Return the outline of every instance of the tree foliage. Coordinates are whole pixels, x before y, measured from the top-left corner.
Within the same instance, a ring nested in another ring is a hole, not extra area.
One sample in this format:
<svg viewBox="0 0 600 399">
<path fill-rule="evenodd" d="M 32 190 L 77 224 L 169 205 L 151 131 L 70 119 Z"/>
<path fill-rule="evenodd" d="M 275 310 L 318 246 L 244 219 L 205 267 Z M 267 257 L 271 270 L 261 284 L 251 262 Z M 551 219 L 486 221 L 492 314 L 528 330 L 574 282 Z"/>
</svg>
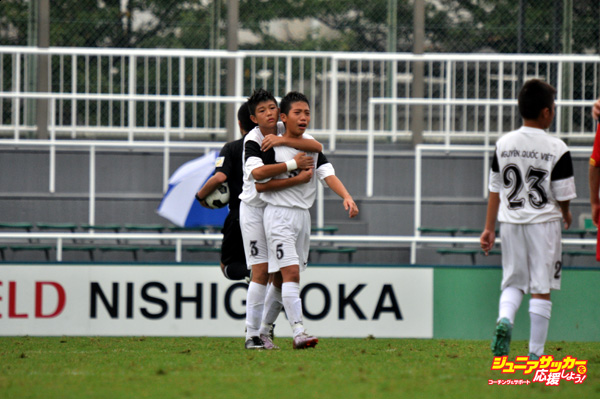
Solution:
<svg viewBox="0 0 600 399">
<path fill-rule="evenodd" d="M 50 42 L 51 46 L 178 48 L 225 48 L 226 14 L 226 0 L 128 0 L 123 11 L 120 0 L 62 0 L 51 2 L 51 23 Z M 242 44 L 242 48 L 348 51 L 386 51 L 390 30 L 388 15 L 390 0 L 239 0 L 240 28 L 250 31 L 259 39 L 255 44 Z M 425 25 L 426 39 L 426 51 L 459 52 L 489 51 L 503 53 L 516 53 L 520 44 L 523 53 L 551 53 L 563 51 L 562 13 L 564 0 L 424 0 L 426 7 Z M 573 17 L 572 52 L 577 53 L 598 51 L 600 10 L 597 0 L 573 0 Z M 31 0 L 1 0 L 0 5 L 0 45 L 27 45 L 28 5 Z M 414 0 L 397 0 L 396 28 L 397 52 L 413 51 L 413 16 Z M 291 38 L 286 35 L 278 37 L 272 28 L 274 22 L 286 20 L 298 25 L 297 21 L 318 21 L 318 28 L 308 22 L 307 34 Z M 526 4 L 522 40 L 518 41 L 520 1 Z"/>
<path fill-rule="evenodd" d="M 212 18 L 211 9 L 213 3 L 206 5 L 199 1 L 184 2 L 171 0 L 128 0 L 125 10 L 121 10 L 121 0 L 63 0 L 50 3 L 50 46 L 96 47 L 138 47 L 155 48 L 159 47 L 180 48 L 188 47 L 199 48 L 209 48 L 210 40 Z M 22 0 L 1 0 L 0 5 L 0 45 L 27 45 L 28 1 Z"/>
<path fill-rule="evenodd" d="M 447 10 L 439 15 L 442 19 L 428 26 L 431 42 L 444 51 L 471 52 L 485 50 L 503 53 L 516 53 L 518 49 L 519 16 L 520 0 L 441 0 L 440 5 Z M 524 19 L 521 44 L 521 53 L 563 53 L 562 39 L 563 35 L 563 8 L 564 0 L 521 0 L 524 5 Z M 579 53 L 598 50 L 598 24 L 600 13 L 597 0 L 573 0 L 573 17 L 572 52 Z"/>
</svg>

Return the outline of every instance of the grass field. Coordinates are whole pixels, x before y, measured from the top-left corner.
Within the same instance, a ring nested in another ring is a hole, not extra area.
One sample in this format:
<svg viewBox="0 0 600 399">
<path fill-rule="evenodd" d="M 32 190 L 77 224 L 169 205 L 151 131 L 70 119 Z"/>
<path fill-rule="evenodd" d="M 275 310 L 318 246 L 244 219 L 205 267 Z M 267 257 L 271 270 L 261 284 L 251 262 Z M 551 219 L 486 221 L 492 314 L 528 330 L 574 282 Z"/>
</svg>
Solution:
<svg viewBox="0 0 600 399">
<path fill-rule="evenodd" d="M 474 398 L 600 398 L 600 343 L 552 342 L 547 344 L 546 351 L 560 361 L 567 355 L 588 361 L 587 379 L 577 386 L 571 381 L 561 381 L 559 386 L 545 386 L 539 383 L 519 386 L 488 386 L 489 379 L 533 379 L 533 374 L 524 377 L 521 371 L 511 375 L 490 370 L 492 359 L 487 341 L 393 339 L 321 339 L 318 348 L 300 351 L 291 350 L 291 339 L 279 338 L 275 341 L 283 348 L 278 351 L 244 351 L 242 338 L 75 337 L 0 337 L 0 398 L 278 398 Z M 527 344 L 524 340 L 512 343 L 510 359 L 527 352 Z"/>
</svg>

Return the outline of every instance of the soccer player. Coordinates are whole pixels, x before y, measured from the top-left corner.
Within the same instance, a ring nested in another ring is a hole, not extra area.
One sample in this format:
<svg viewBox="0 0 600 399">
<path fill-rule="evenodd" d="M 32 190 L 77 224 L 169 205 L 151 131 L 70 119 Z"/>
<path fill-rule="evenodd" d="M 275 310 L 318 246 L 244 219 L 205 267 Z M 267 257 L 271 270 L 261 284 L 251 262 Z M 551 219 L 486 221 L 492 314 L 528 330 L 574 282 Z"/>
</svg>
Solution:
<svg viewBox="0 0 600 399">
<path fill-rule="evenodd" d="M 230 190 L 229 211 L 222 228 L 223 238 L 221 248 L 221 269 L 225 277 L 231 280 L 241 280 L 249 277 L 250 273 L 247 267 L 243 247 L 242 237 L 239 220 L 239 196 L 242 190 L 242 157 L 244 136 L 257 125 L 250 118 L 250 113 L 246 102 L 240 106 L 237 114 L 239 126 L 242 138 L 226 144 L 222 149 L 215 163 L 216 168 L 214 176 L 210 177 L 195 196 L 202 206 L 209 208 L 204 199 L 219 187 L 222 183 L 227 182 Z"/>
<path fill-rule="evenodd" d="M 600 144 L 600 123 L 597 123 L 597 127 L 592 153 L 589 162 L 589 171 L 588 178 L 590 193 L 590 200 L 592 219 L 594 226 L 598 227 L 600 215 Z M 594 103 L 592 110 L 592 116 L 596 122 L 600 119 L 600 99 Z M 600 261 L 600 232 L 597 233 L 596 260 Z"/>
<path fill-rule="evenodd" d="M 532 293 L 529 303 L 530 325 L 529 358 L 537 360 L 544 352 L 552 306 L 550 292 L 561 288 L 561 219 L 566 230 L 571 224 L 570 200 L 576 198 L 572 161 L 567 145 L 561 140 L 543 132 L 551 125 L 555 112 L 554 100 L 556 91 L 552 86 L 538 79 L 532 79 L 525 83 L 518 96 L 519 111 L 523 119 L 523 127 L 504 135 L 497 141 L 490 174 L 488 207 L 485 228 L 480 238 L 481 247 L 486 254 L 494 246 L 496 218 L 500 223 L 500 234 L 502 238 L 502 258 L 503 274 L 499 304 L 499 314 L 491 347 L 494 356 L 508 355 L 515 316 L 525 293 Z"/>
<path fill-rule="evenodd" d="M 268 306 L 267 312 L 278 315 L 281 309 L 280 291 L 277 280 L 267 289 L 269 278 L 268 269 L 269 255 L 263 222 L 263 214 L 266 203 L 260 199 L 255 187 L 255 180 L 268 178 L 289 171 L 312 168 L 313 159 L 301 151 L 292 159 L 285 163 L 265 165 L 263 161 L 264 154 L 261 149 L 264 139 L 271 135 L 277 135 L 278 129 L 283 133 L 283 124 L 278 124 L 279 112 L 277 101 L 271 93 L 262 89 L 254 90 L 248 101 L 251 118 L 258 126 L 245 136 L 243 154 L 243 188 L 240 198 L 240 220 L 247 264 L 251 271 L 252 278 L 248 288 L 246 306 L 246 349 L 275 349 L 274 345 L 268 338 L 267 332 L 261 329 L 261 321 L 266 302 Z M 292 137 L 279 140 L 271 140 L 267 146 L 287 145 L 303 151 L 320 152 L 323 146 L 315 140 L 308 140 Z"/>
<path fill-rule="evenodd" d="M 335 175 L 334 169 L 322 152 L 315 152 L 313 170 L 288 170 L 269 181 L 256 183 L 257 189 L 261 193 L 260 197 L 267 203 L 264 213 L 265 227 L 271 258 L 268 265 L 270 273 L 281 272 L 283 282 L 282 287 L 282 298 L 285 311 L 293 331 L 293 349 L 300 349 L 314 347 L 319 339 L 306 333 L 303 323 L 301 299 L 299 293 L 300 272 L 306 269 L 310 247 L 310 235 L 311 223 L 309 210 L 315 201 L 317 177 L 326 184 L 343 199 L 343 206 L 349 213 L 350 219 L 358 215 L 358 209 L 352 197 L 341 182 Z M 286 129 L 283 137 L 309 140 L 310 136 L 305 133 L 310 121 L 309 101 L 302 93 L 290 92 L 281 100 L 281 118 L 285 125 Z M 279 146 L 268 152 L 267 163 L 288 162 L 298 154 L 299 150 L 286 146 Z M 302 182 L 308 180 L 307 184 L 295 184 L 294 181 Z"/>
<path fill-rule="evenodd" d="M 599 121 L 600 119 L 600 99 L 598 99 L 593 105 L 592 112 L 592 116 L 594 120 Z"/>
</svg>

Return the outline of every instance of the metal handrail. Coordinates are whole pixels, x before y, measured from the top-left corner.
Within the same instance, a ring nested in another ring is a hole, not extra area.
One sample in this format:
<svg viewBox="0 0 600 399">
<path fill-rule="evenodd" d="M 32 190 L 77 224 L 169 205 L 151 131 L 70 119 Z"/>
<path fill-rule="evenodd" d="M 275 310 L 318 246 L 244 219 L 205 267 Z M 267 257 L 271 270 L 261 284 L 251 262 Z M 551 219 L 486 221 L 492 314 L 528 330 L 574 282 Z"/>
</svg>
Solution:
<svg viewBox="0 0 600 399">
<path fill-rule="evenodd" d="M 133 240 L 144 241 L 162 241 L 171 240 L 175 241 L 175 261 L 179 263 L 182 259 L 182 248 L 185 243 L 192 243 L 200 241 L 221 241 L 223 236 L 219 233 L 172 233 L 168 232 L 160 233 L 97 233 L 93 232 L 85 233 L 57 232 L 0 232 L 0 242 L 19 240 L 39 240 L 56 241 L 56 261 L 62 261 L 62 250 L 65 240 L 88 240 L 92 241 L 119 240 L 129 241 Z M 479 244 L 479 237 L 424 236 L 358 235 L 311 235 L 311 241 L 316 243 L 359 244 L 373 245 L 390 244 L 407 244 L 411 245 L 424 244 Z M 585 239 L 563 238 L 561 243 L 568 246 L 596 246 L 596 238 Z M 496 243 L 501 244 L 501 239 L 497 238 Z M 411 264 L 417 263 L 411 260 Z"/>
</svg>

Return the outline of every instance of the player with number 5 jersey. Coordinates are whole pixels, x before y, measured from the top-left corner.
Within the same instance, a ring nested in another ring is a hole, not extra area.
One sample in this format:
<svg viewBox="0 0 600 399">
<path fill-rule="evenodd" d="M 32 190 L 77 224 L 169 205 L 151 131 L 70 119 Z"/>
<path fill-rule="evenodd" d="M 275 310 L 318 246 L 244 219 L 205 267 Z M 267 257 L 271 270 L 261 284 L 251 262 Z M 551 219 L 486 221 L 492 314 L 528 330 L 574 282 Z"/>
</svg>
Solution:
<svg viewBox="0 0 600 399">
<path fill-rule="evenodd" d="M 520 129 L 503 135 L 497 142 L 490 174 L 488 207 L 485 228 L 480 238 L 481 247 L 487 255 L 494 245 L 496 219 L 500 222 L 500 234 L 502 238 L 502 261 L 503 273 L 498 318 L 491 348 L 494 356 L 508 356 L 513 323 L 524 294 L 532 294 L 529 304 L 530 324 L 529 357 L 535 361 L 543 355 L 552 307 L 550 291 L 560 289 L 562 266 L 561 228 L 569 228 L 571 223 L 570 200 L 576 198 L 572 161 L 567 145 L 559 139 L 544 132 L 552 123 L 555 112 L 554 98 L 556 91 L 552 86 L 538 79 L 532 79 L 525 83 L 519 94 L 518 101 L 519 110 L 523 119 L 523 125 Z"/>
<path fill-rule="evenodd" d="M 251 271 L 251 280 L 248 288 L 246 304 L 246 349 L 275 349 L 270 332 L 274 322 L 281 310 L 281 275 L 269 275 L 268 270 L 269 255 L 263 220 L 264 210 L 266 203 L 260 199 L 255 187 L 255 181 L 275 176 L 284 172 L 311 167 L 313 159 L 301 152 L 292 160 L 285 163 L 266 165 L 262 162 L 263 152 L 275 146 L 288 145 L 306 151 L 322 151 L 322 145 L 314 140 L 305 140 L 301 138 L 277 138 L 279 128 L 284 126 L 279 124 L 279 108 L 275 98 L 268 90 L 256 89 L 248 100 L 250 117 L 258 126 L 246 135 L 242 152 L 243 172 L 243 188 L 240 197 L 240 222 L 247 264 Z M 261 320 L 265 321 L 273 320 L 267 324 L 261 324 Z M 263 319 L 263 313 L 268 313 L 268 317 Z"/>
<path fill-rule="evenodd" d="M 323 181 L 330 188 L 343 200 L 343 205 L 350 218 L 357 216 L 359 210 L 352 197 L 335 174 L 333 167 L 322 153 L 318 152 L 314 157 L 314 164 L 309 168 L 284 172 L 269 180 L 257 180 L 256 188 L 267 205 L 264 212 L 265 230 L 269 247 L 269 254 L 274 255 L 269 260 L 269 273 L 282 273 L 282 302 L 293 333 L 293 349 L 313 348 L 318 342 L 318 338 L 307 333 L 303 325 L 302 302 L 300 296 L 300 272 L 306 269 L 310 246 L 310 231 L 311 225 L 309 209 L 315 200 L 317 180 Z M 304 94 L 292 91 L 281 100 L 281 118 L 286 127 L 284 137 L 293 138 L 310 137 L 305 132 L 310 122 L 310 108 L 308 99 Z M 265 154 L 265 164 L 289 162 L 299 152 L 295 148 L 280 146 Z M 301 184 L 294 183 L 299 180 Z"/>
</svg>

